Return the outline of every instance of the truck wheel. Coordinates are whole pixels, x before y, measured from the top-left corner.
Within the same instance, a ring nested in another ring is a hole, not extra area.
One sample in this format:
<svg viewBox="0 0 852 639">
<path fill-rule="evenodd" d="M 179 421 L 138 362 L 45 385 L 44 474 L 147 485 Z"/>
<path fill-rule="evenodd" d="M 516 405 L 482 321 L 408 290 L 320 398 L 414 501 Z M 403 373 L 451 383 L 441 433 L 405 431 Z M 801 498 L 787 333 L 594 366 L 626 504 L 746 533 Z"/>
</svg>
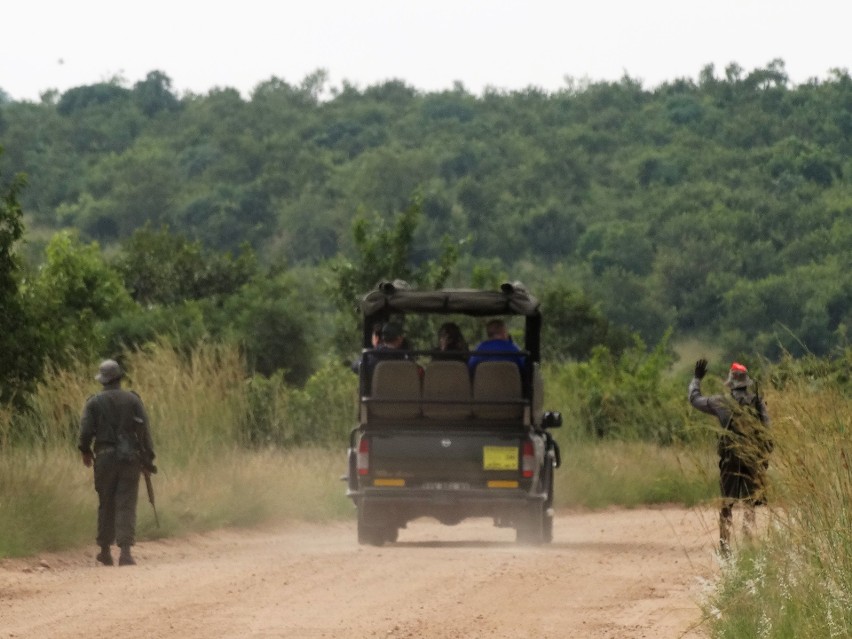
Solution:
<svg viewBox="0 0 852 639">
<path fill-rule="evenodd" d="M 358 544 L 363 545 L 382 546 L 386 539 L 386 534 L 384 529 L 380 527 L 362 525 L 359 521 L 358 528 Z"/>
<path fill-rule="evenodd" d="M 371 525 L 364 521 L 363 513 L 363 509 L 358 508 L 357 529 L 358 544 L 364 545 L 382 546 L 387 539 L 386 527 L 381 526 Z"/>
<path fill-rule="evenodd" d="M 393 543 L 398 540 L 399 527 L 393 524 L 372 524 L 365 521 L 362 514 L 363 510 L 359 508 L 357 524 L 358 544 L 365 545 L 381 546 L 386 542 Z"/>
<path fill-rule="evenodd" d="M 544 517 L 545 517 L 544 506 L 542 503 L 535 503 L 527 508 L 526 512 L 522 514 L 516 525 L 516 540 L 518 544 L 537 545 L 542 544 L 545 540 Z"/>
</svg>

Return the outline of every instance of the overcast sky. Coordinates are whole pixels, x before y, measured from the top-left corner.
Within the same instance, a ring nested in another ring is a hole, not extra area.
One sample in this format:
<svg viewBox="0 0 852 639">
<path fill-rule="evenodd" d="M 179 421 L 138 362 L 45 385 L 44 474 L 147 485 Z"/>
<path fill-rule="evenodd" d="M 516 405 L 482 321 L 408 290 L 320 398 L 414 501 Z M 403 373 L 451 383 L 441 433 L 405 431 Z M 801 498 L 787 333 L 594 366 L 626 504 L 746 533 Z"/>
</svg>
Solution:
<svg viewBox="0 0 852 639">
<path fill-rule="evenodd" d="M 793 84 L 830 77 L 831 68 L 852 69 L 852 3 L 848 0 L 535 0 L 313 0 L 169 1 L 123 2 L 117 0 L 9 0 L 0 13 L 0 88 L 16 100 L 38 100 L 44 90 L 70 88 L 120 77 L 130 86 L 155 69 L 170 76 L 175 93 L 205 93 L 215 87 L 234 87 L 247 97 L 256 85 L 274 76 L 296 85 L 317 68 L 327 70 L 332 87 L 346 81 L 361 88 L 395 78 L 423 91 L 450 89 L 456 80 L 478 95 L 487 87 L 512 90 L 535 86 L 551 92 L 566 86 L 566 75 L 579 80 L 617 80 L 626 74 L 650 88 L 677 78 L 696 79 L 704 65 L 713 64 L 719 77 L 732 61 L 749 71 L 780 57 Z"/>
</svg>

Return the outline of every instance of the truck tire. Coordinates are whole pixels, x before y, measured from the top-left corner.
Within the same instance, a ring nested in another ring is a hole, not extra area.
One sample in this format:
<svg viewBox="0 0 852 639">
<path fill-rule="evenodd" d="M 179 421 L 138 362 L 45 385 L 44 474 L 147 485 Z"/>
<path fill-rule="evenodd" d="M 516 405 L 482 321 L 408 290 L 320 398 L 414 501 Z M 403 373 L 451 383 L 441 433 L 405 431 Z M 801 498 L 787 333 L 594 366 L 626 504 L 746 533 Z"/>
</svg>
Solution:
<svg viewBox="0 0 852 639">
<path fill-rule="evenodd" d="M 359 520 L 357 529 L 358 543 L 361 545 L 365 545 L 382 546 L 384 542 L 385 538 L 383 529 L 379 527 L 363 525 Z"/>
<path fill-rule="evenodd" d="M 386 542 L 392 543 L 397 541 L 398 537 L 398 527 L 393 525 L 381 525 L 371 524 L 365 521 L 362 515 L 363 509 L 358 510 L 357 528 L 358 544 L 363 545 L 381 546 Z"/>
<path fill-rule="evenodd" d="M 539 545 L 545 542 L 545 534 L 544 519 L 546 515 L 544 508 L 544 504 L 539 501 L 527 507 L 526 512 L 523 512 L 516 524 L 516 540 L 518 544 L 535 545 Z"/>
</svg>

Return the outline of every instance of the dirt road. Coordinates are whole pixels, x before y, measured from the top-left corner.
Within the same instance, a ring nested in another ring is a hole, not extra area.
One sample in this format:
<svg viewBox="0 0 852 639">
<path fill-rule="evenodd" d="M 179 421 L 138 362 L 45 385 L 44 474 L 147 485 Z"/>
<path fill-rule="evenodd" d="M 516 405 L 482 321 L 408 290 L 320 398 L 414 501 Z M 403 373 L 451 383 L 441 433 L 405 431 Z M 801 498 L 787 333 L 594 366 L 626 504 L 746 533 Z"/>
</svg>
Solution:
<svg viewBox="0 0 852 639">
<path fill-rule="evenodd" d="M 465 638 L 648 638 L 705 637 L 699 603 L 719 568 L 713 549 L 715 527 L 708 512 L 671 508 L 559 514 L 553 544 L 536 548 L 516 547 L 512 530 L 494 528 L 488 520 L 472 520 L 450 528 L 429 520 L 418 520 L 400 533 L 399 543 L 379 548 L 357 546 L 353 522 L 320 526 L 301 524 L 273 531 L 225 531 L 186 539 L 139 543 L 135 550 L 139 566 L 104 568 L 94 563 L 95 548 L 31 559 L 0 561 L 0 639 L 129 638 L 383 638 Z"/>
</svg>

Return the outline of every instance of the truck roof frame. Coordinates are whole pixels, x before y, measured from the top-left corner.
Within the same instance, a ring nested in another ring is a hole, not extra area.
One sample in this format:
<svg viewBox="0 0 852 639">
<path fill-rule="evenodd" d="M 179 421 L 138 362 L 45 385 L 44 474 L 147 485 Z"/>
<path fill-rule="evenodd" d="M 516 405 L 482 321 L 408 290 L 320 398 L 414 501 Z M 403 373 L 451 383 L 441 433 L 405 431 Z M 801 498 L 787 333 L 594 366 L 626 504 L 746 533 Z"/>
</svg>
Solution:
<svg viewBox="0 0 852 639">
<path fill-rule="evenodd" d="M 524 347 L 533 361 L 540 361 L 540 336 L 542 321 L 540 303 L 520 282 L 504 283 L 499 290 L 459 289 L 443 289 L 424 291 L 413 289 L 404 281 L 381 281 L 377 287 L 362 298 L 360 305 L 363 316 L 364 343 L 369 345 L 372 328 L 376 322 L 386 322 L 395 314 L 458 314 L 478 317 L 501 316 L 520 316 L 525 318 Z"/>
</svg>

